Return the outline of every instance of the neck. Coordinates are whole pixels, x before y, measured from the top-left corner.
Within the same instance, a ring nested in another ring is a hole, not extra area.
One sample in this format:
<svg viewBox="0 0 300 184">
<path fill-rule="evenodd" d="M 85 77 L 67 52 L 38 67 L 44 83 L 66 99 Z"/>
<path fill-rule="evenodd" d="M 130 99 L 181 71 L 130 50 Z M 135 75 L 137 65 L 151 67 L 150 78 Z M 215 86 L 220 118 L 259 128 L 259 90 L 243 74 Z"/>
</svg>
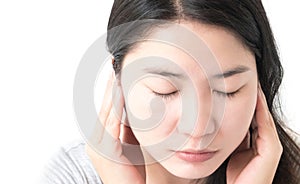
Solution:
<svg viewBox="0 0 300 184">
<path fill-rule="evenodd" d="M 195 180 L 183 178 L 178 177 L 174 175 L 169 172 L 158 162 L 153 162 L 155 161 L 153 157 L 148 154 L 147 151 L 143 150 L 142 150 L 144 157 L 146 163 L 154 163 L 152 164 L 147 164 L 145 165 L 146 181 L 147 184 L 154 184 L 158 183 L 163 184 L 170 184 L 168 183 L 177 184 L 194 184 L 195 182 Z M 204 184 L 205 182 L 206 181 L 202 180 L 201 184 Z"/>
</svg>

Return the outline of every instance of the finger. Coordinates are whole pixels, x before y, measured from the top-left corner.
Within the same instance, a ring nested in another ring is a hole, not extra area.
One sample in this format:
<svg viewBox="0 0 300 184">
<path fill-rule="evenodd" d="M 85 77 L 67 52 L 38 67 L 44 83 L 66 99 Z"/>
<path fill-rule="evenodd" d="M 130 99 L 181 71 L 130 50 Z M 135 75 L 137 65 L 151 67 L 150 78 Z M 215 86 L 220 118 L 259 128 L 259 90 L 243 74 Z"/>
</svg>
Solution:
<svg viewBox="0 0 300 184">
<path fill-rule="evenodd" d="M 268 153 L 272 155 L 276 152 L 280 153 L 280 150 L 282 150 L 282 147 L 278 136 L 273 118 L 268 108 L 268 107 L 265 96 L 261 88 L 258 88 L 258 96 L 256 110 L 256 119 L 257 128 L 254 129 L 254 133 L 258 132 L 257 133 L 256 140 L 255 139 L 256 145 L 256 150 L 259 155 L 263 154 L 263 152 Z"/>
<path fill-rule="evenodd" d="M 112 89 L 114 78 L 114 74 L 115 73 L 111 72 L 106 85 L 104 96 L 102 102 L 101 108 L 94 126 L 93 131 L 90 137 L 89 138 L 90 141 L 96 144 L 98 144 L 100 143 L 104 133 L 104 123 L 106 120 L 110 111 L 112 103 L 111 104 L 112 93 Z"/>
<path fill-rule="evenodd" d="M 107 117 L 101 119 L 106 119 L 103 123 L 103 128 L 104 130 L 102 134 L 101 139 L 97 145 L 97 149 L 104 155 L 114 160 L 119 160 L 122 155 L 122 149 L 120 139 L 119 140 L 120 134 L 120 118 L 118 118 L 122 116 L 122 106 L 124 105 L 124 101 L 122 98 L 120 85 L 119 86 L 113 87 L 113 99 L 110 99 L 110 107 L 109 112 Z"/>
<path fill-rule="evenodd" d="M 275 125 L 274 124 L 273 119 L 269 111 L 266 99 L 261 88 L 258 88 L 257 102 L 256 109 L 256 123 L 258 131 L 259 136 L 266 135 L 271 132 L 270 131 L 274 129 Z"/>
<path fill-rule="evenodd" d="M 115 78 L 110 78 L 106 88 L 102 106 L 99 115 L 99 119 L 101 119 L 101 123 L 98 124 L 103 124 L 102 130 L 104 130 L 100 141 L 97 145 L 93 145 L 93 149 L 87 146 L 87 152 L 91 159 L 96 169 L 104 183 L 119 183 L 120 179 L 124 179 L 123 183 L 144 183 L 142 177 L 139 172 L 130 162 L 123 154 L 122 146 L 119 139 L 120 135 L 120 128 L 122 113 L 123 113 L 124 99 L 122 92 L 121 86 L 117 85 Z M 118 172 L 118 175 L 114 174 Z"/>
<path fill-rule="evenodd" d="M 270 183 L 273 179 L 277 169 L 280 159 L 282 152 L 282 147 L 278 136 L 273 118 L 268 108 L 267 102 L 263 92 L 259 86 L 258 91 L 255 118 L 256 122 L 253 122 L 254 127 L 253 127 L 252 137 L 255 139 L 254 148 L 254 155 L 251 159 L 238 175 L 238 178 L 234 179 L 236 183 L 248 183 L 250 177 L 252 179 L 251 183 Z M 235 160 L 237 164 L 240 164 L 239 160 Z M 257 127 L 255 127 L 256 123 Z"/>
<path fill-rule="evenodd" d="M 124 99 L 122 95 L 122 91 L 120 86 L 116 86 L 114 90 L 113 100 L 109 115 L 105 123 L 105 128 L 111 135 L 114 139 L 119 139 L 120 133 L 120 129 L 121 119 L 123 112 L 124 103 Z"/>
<path fill-rule="evenodd" d="M 113 90 L 115 79 L 114 71 L 112 71 L 109 76 L 108 79 L 105 89 L 104 95 L 103 98 L 102 103 L 95 126 L 94 127 L 92 135 L 90 136 L 90 140 L 95 143 L 98 144 L 100 143 L 103 138 L 103 136 L 105 132 L 105 125 L 111 111 L 112 106 Z"/>
<path fill-rule="evenodd" d="M 112 72 L 107 82 L 104 95 L 102 102 L 101 108 L 100 109 L 99 118 L 101 123 L 104 123 L 106 120 L 110 111 L 112 104 L 112 92 L 113 84 L 115 79 L 114 74 L 114 72 Z"/>
</svg>

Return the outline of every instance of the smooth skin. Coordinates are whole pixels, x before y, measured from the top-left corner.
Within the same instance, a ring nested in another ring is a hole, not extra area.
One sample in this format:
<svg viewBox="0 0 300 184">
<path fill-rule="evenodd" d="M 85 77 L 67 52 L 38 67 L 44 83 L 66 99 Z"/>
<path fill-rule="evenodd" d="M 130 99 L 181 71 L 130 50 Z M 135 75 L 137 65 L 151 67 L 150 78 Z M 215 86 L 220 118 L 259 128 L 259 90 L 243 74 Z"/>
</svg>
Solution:
<svg viewBox="0 0 300 184">
<path fill-rule="evenodd" d="M 258 88 L 257 100 L 255 117 L 257 124 L 257 137 L 255 141 L 255 148 L 247 148 L 248 143 L 242 143 L 240 147 L 241 151 L 234 153 L 231 157 L 227 170 L 227 184 L 250 184 L 254 183 L 259 184 L 271 184 L 273 180 L 283 149 L 278 136 L 273 119 L 269 111 L 264 94 L 259 85 Z M 121 164 L 116 163 L 105 158 L 96 153 L 91 147 L 86 146 L 86 150 L 102 181 L 109 184 L 119 184 L 121 179 L 123 183 L 134 184 L 132 183 L 143 184 L 146 182 L 136 166 Z M 120 140 L 120 132 L 121 122 L 112 109 L 111 98 L 104 98 L 105 100 L 101 109 L 106 113 L 101 114 L 106 119 L 105 128 L 116 140 L 115 145 L 111 151 L 118 154 L 119 158 L 125 162 L 129 163 L 128 159 L 122 155 Z M 112 92 L 112 86 L 115 79 L 110 79 L 107 86 L 105 96 L 108 97 Z M 124 105 L 124 98 L 120 92 L 115 97 L 121 101 L 119 114 L 122 114 L 121 106 Z M 122 138 L 126 140 L 126 135 Z M 104 109 L 111 109 L 108 111 Z"/>
<path fill-rule="evenodd" d="M 112 184 L 121 182 L 126 183 L 189 183 L 191 179 L 200 178 L 200 174 L 209 175 L 227 156 L 231 155 L 227 170 L 227 183 L 242 184 L 252 183 L 263 184 L 272 183 L 282 152 L 282 147 L 277 134 L 273 119 L 268 109 L 264 95 L 256 80 L 255 66 L 253 58 L 233 36 L 219 29 L 211 28 L 198 24 L 185 24 L 192 29 L 196 30 L 208 44 L 224 68 L 236 64 L 240 64 L 241 60 L 249 59 L 248 65 L 252 69 L 253 73 L 244 74 L 227 83 L 235 89 L 238 82 L 232 82 L 242 80 L 249 81 L 236 99 L 228 102 L 228 107 L 224 125 L 212 144 L 222 150 L 219 155 L 206 162 L 197 164 L 191 163 L 186 164 L 181 167 L 174 166 L 174 163 L 181 164 L 180 160 L 175 158 L 175 162 L 168 161 L 161 165 L 159 164 L 148 165 L 141 167 L 130 165 L 130 161 L 123 154 L 120 140 L 133 144 L 139 142 L 143 145 L 147 144 L 151 137 L 156 138 L 160 136 L 165 139 L 166 133 L 161 131 L 176 125 L 171 122 L 167 123 L 161 123 L 165 128 L 158 129 L 151 134 L 146 135 L 123 127 L 119 117 L 122 117 L 122 110 L 125 104 L 122 89 L 117 79 L 112 75 L 107 85 L 103 103 L 100 111 L 99 118 L 105 129 L 115 140 L 113 141 L 107 138 L 107 134 L 95 133 L 95 139 L 100 147 L 105 147 L 105 150 L 117 157 L 117 159 L 128 164 L 121 164 L 111 161 L 96 153 L 89 146 L 85 147 L 88 154 L 100 177 L 104 183 Z M 171 60 L 183 65 L 180 67 L 185 68 L 190 67 L 191 74 L 199 86 L 203 86 L 204 82 L 197 77 L 200 72 L 194 70 L 191 64 L 184 65 L 188 60 L 186 56 L 176 55 L 180 52 L 175 52 L 167 47 L 155 45 L 144 44 L 138 53 L 144 56 L 147 48 L 150 48 L 146 54 L 152 55 L 161 51 L 162 55 L 174 56 Z M 249 133 L 245 136 L 247 130 L 249 126 L 248 121 L 252 111 L 256 110 L 254 118 L 256 123 L 252 124 L 255 129 L 254 134 L 253 147 L 249 148 Z M 245 117 L 235 117 L 235 119 L 230 119 L 235 111 L 239 109 L 239 105 L 234 105 L 234 103 L 241 104 L 242 102 L 248 104 L 248 111 Z M 144 89 L 142 85 L 136 85 L 136 95 L 141 94 Z M 239 134 L 233 135 L 229 127 L 237 129 L 243 129 Z M 197 132 L 197 141 L 201 132 L 201 123 L 198 123 Z M 118 102 L 117 108 L 112 106 L 112 99 Z M 228 140 L 225 147 L 219 147 L 226 139 Z M 112 90 L 114 82 L 118 84 L 116 90 Z M 237 124 L 246 121 L 242 124 L 237 128 Z M 122 127 L 124 134 L 120 135 Z M 138 56 L 134 52 L 131 56 Z M 193 136 L 196 141 L 196 132 Z M 178 107 L 173 104 L 172 108 Z M 177 174 L 182 176 L 176 178 Z M 202 88 L 198 90 L 202 93 Z M 201 98 L 205 100 L 205 95 Z M 246 99 L 252 95 L 251 99 Z M 201 172 L 196 172 L 201 168 Z M 133 134 L 138 140 L 135 140 Z M 148 135 L 149 139 L 145 139 Z M 141 111 L 137 114 L 142 114 Z M 179 61 L 186 61 L 185 63 Z"/>
</svg>

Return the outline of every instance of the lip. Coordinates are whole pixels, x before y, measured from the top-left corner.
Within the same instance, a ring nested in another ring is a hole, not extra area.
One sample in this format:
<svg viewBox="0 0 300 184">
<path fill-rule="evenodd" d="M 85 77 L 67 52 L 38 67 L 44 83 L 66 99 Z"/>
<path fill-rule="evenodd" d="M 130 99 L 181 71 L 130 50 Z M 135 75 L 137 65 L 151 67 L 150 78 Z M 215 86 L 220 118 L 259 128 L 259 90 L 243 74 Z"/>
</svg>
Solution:
<svg viewBox="0 0 300 184">
<path fill-rule="evenodd" d="M 181 159 L 188 162 L 203 162 L 208 160 L 215 156 L 215 155 L 217 152 L 218 151 L 201 150 L 195 150 L 187 149 L 189 150 L 177 151 L 175 152 L 176 156 Z"/>
</svg>

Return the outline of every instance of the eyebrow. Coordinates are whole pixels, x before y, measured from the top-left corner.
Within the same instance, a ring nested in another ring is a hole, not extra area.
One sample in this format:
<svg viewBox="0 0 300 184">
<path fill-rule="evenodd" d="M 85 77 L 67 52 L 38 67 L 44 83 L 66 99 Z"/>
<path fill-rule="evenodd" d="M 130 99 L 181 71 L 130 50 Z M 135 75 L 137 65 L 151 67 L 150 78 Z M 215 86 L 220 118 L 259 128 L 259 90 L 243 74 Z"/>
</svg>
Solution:
<svg viewBox="0 0 300 184">
<path fill-rule="evenodd" d="M 162 76 L 176 78 L 184 78 L 184 75 L 180 73 L 176 73 L 165 70 L 163 70 L 156 68 L 145 68 L 144 71 L 151 74 L 161 75 Z"/>
<path fill-rule="evenodd" d="M 240 65 L 236 67 L 228 70 L 221 74 L 219 74 L 213 75 L 213 78 L 221 79 L 222 78 L 228 78 L 237 74 L 243 73 L 250 70 L 251 69 L 247 67 L 242 65 Z M 144 68 L 144 71 L 151 74 L 161 75 L 161 76 L 177 78 L 185 78 L 183 74 L 179 73 L 176 73 L 165 70 L 163 70 L 156 68 Z"/>
<path fill-rule="evenodd" d="M 234 75 L 238 74 L 243 73 L 250 70 L 251 69 L 247 67 L 242 65 L 240 65 L 236 67 L 228 70 L 221 74 L 217 74 L 212 77 L 214 78 L 218 78 L 216 79 L 224 78 L 228 78 Z"/>
</svg>

